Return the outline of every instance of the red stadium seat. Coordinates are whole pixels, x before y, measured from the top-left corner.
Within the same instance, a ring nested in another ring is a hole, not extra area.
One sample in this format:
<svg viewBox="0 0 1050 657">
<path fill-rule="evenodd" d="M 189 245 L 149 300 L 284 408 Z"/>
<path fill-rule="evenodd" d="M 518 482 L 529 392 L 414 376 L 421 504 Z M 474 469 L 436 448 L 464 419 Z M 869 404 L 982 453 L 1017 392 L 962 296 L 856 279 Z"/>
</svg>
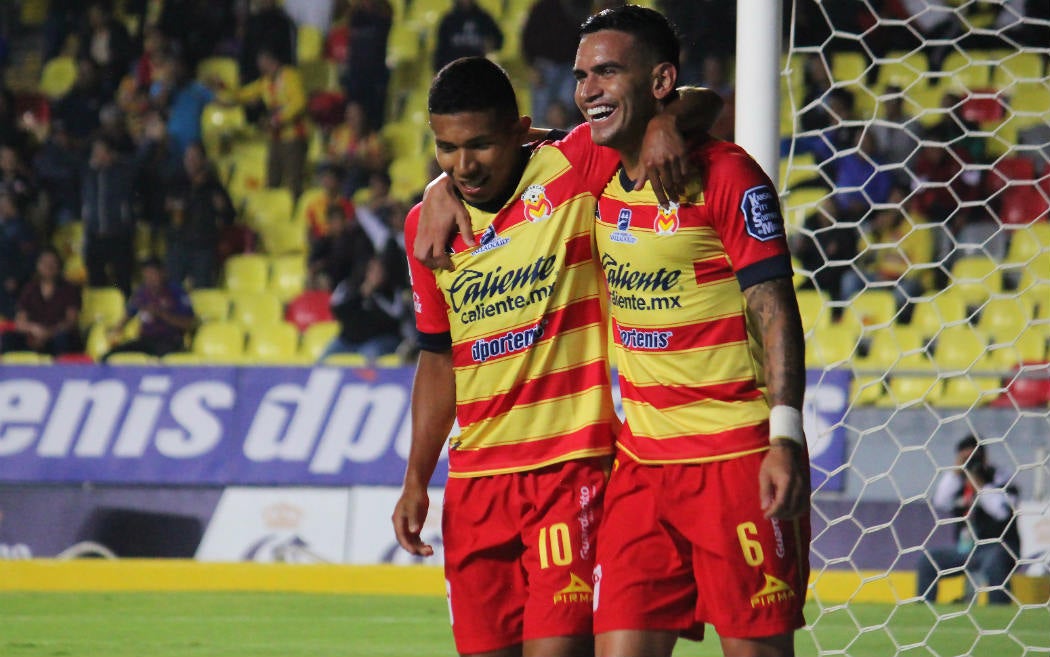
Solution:
<svg viewBox="0 0 1050 657">
<path fill-rule="evenodd" d="M 1035 164 L 1030 158 L 1018 156 L 1000 158 L 993 166 L 986 179 L 987 191 L 990 195 L 1005 187 L 1011 182 L 1029 182 L 1036 179 Z"/>
<path fill-rule="evenodd" d="M 1001 121 L 1005 115 L 1004 100 L 994 95 L 994 90 L 980 90 L 979 95 L 970 95 L 964 102 L 961 109 L 962 119 L 978 123 L 992 123 Z"/>
<path fill-rule="evenodd" d="M 288 304 L 285 315 L 285 320 L 296 325 L 300 331 L 305 331 L 307 327 L 317 322 L 334 320 L 329 306 L 330 298 L 329 293 L 318 290 L 308 290 L 299 295 Z"/>
<path fill-rule="evenodd" d="M 1050 207 L 1050 203 L 1047 192 L 1042 190 L 1036 185 L 1022 185 L 1008 188 L 1003 191 L 1000 197 L 1000 221 L 1005 224 L 1028 224 L 1037 220 L 1046 220 Z"/>
</svg>

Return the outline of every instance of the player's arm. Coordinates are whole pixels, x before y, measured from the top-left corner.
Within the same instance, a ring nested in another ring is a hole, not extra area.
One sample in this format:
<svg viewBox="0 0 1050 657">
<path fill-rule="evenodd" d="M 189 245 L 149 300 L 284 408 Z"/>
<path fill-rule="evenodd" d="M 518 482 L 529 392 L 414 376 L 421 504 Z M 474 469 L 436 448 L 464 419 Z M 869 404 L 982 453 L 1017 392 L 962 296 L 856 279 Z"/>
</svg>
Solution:
<svg viewBox="0 0 1050 657">
<path fill-rule="evenodd" d="M 648 179 L 661 206 L 666 206 L 669 199 L 679 199 L 686 195 L 688 182 L 696 177 L 697 173 L 690 164 L 688 157 L 688 144 L 697 142 L 705 138 L 724 107 L 724 100 L 714 91 L 701 87 L 680 87 L 675 92 L 673 98 L 664 105 L 663 110 L 649 121 L 642 147 L 639 162 L 643 168 L 636 181 L 635 190 L 640 190 Z"/>
<path fill-rule="evenodd" d="M 411 399 L 412 437 L 402 494 L 395 508 L 392 519 L 398 543 L 412 555 L 431 556 L 434 548 L 422 542 L 420 535 L 429 507 L 428 486 L 455 417 L 455 382 L 451 351 L 438 352 L 422 351 L 417 365 Z"/>
<path fill-rule="evenodd" d="M 756 323 L 765 350 L 764 371 L 771 409 L 770 434 L 771 447 L 763 462 L 760 477 L 761 498 L 766 518 L 793 518 L 807 510 L 810 496 L 808 454 L 802 429 L 801 412 L 805 387 L 804 338 L 800 315 L 791 277 L 780 277 L 758 283 L 744 290 L 749 311 Z"/>
</svg>

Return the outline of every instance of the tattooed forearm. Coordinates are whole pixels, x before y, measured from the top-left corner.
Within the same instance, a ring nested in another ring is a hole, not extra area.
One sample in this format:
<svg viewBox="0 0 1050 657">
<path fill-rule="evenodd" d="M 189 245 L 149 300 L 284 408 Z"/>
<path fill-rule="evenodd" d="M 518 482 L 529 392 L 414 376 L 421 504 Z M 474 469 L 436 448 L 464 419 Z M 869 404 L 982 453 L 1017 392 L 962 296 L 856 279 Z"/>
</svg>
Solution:
<svg viewBox="0 0 1050 657">
<path fill-rule="evenodd" d="M 757 324 L 759 334 L 764 346 L 765 358 L 764 369 L 770 405 L 787 405 L 801 410 L 805 386 L 804 351 L 805 347 L 800 315 L 791 279 L 783 278 L 761 283 L 750 287 L 744 292 L 752 318 Z"/>
</svg>

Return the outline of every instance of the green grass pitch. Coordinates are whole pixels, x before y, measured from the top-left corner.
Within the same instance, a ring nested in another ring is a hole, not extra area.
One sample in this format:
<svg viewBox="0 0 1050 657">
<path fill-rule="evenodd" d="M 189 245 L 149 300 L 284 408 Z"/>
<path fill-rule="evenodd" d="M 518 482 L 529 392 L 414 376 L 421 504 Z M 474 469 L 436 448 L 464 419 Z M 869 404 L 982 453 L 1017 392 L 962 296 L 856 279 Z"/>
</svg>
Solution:
<svg viewBox="0 0 1050 657">
<path fill-rule="evenodd" d="M 0 598 L 0 655 L 7 657 L 320 657 L 351 654 L 357 657 L 454 655 L 444 599 L 431 597 L 316 595 L 281 593 L 1 593 Z M 999 657 L 1050 655 L 1050 608 L 1040 607 L 975 607 L 951 606 L 860 604 L 825 609 L 822 616 L 811 602 L 806 615 L 815 628 L 799 633 L 798 655 L 847 655 L 854 657 L 981 655 Z M 721 654 L 713 633 L 704 643 L 680 642 L 675 655 L 697 657 Z"/>
</svg>

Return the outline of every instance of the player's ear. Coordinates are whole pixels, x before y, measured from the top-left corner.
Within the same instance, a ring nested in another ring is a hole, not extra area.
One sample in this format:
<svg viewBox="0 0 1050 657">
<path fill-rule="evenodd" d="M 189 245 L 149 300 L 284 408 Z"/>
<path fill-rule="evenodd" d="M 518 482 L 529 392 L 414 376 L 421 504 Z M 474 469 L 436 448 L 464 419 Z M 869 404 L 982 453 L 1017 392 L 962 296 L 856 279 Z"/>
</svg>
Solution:
<svg viewBox="0 0 1050 657">
<path fill-rule="evenodd" d="M 677 81 L 677 69 L 670 62 L 661 62 L 654 67 L 652 73 L 652 91 L 655 98 L 662 101 L 666 99 L 675 92 Z"/>
<path fill-rule="evenodd" d="M 527 134 L 532 124 L 532 119 L 528 116 L 520 116 L 518 120 L 514 124 L 512 128 L 514 134 L 522 138 Z"/>
</svg>

